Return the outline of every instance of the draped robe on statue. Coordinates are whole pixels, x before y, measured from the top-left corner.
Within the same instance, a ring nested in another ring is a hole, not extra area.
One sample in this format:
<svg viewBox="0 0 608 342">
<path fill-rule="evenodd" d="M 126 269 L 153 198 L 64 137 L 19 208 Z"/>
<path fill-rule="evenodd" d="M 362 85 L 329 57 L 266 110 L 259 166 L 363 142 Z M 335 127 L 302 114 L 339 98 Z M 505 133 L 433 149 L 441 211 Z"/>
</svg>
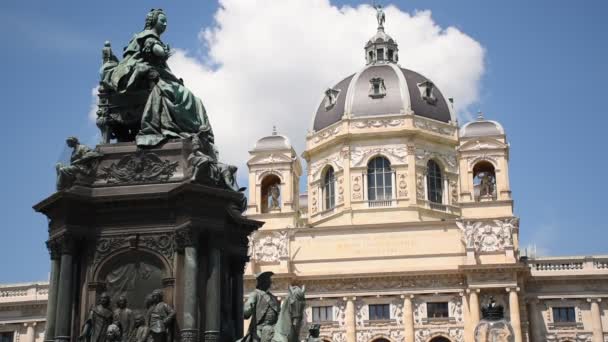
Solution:
<svg viewBox="0 0 608 342">
<path fill-rule="evenodd" d="M 190 136 L 197 135 L 210 144 L 214 142 L 213 133 L 202 101 L 192 94 L 192 92 L 183 85 L 183 81 L 173 74 L 166 63 L 166 59 L 156 56 L 153 51 L 155 45 L 159 45 L 168 52 L 169 48 L 160 39 L 156 32 L 152 30 L 144 30 L 133 37 L 124 51 L 123 58 L 114 69 L 109 71 L 103 78 L 104 85 L 118 92 L 125 93 L 145 87 L 153 78 L 156 82 L 152 88 L 142 116 L 141 128 L 136 138 L 137 146 L 155 146 L 169 138 L 186 138 Z"/>
</svg>

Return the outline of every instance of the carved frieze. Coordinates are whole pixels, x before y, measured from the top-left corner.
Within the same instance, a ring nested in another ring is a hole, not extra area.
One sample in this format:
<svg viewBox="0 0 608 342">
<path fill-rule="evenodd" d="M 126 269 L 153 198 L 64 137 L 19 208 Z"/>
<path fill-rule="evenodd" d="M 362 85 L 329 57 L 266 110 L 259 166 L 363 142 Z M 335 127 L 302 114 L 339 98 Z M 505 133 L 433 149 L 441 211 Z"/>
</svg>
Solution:
<svg viewBox="0 0 608 342">
<path fill-rule="evenodd" d="M 143 152 L 141 153 L 131 154 L 121 158 L 118 162 L 102 168 L 103 173 L 99 176 L 104 179 L 110 184 L 130 184 L 154 182 L 166 182 L 173 176 L 179 164 L 178 162 L 171 162 L 168 160 L 161 160 L 156 154 L 149 152 Z"/>
<path fill-rule="evenodd" d="M 426 302 L 421 298 L 415 298 L 413 302 L 413 309 L 414 323 L 417 324 L 422 324 L 424 318 L 427 318 Z"/>
<path fill-rule="evenodd" d="M 260 232 L 254 233 L 250 243 L 251 259 L 261 262 L 278 262 L 282 259 L 288 257 L 288 246 L 289 242 L 288 231 L 280 231 L 267 234 Z"/>
<path fill-rule="evenodd" d="M 337 126 L 323 130 L 316 134 L 314 138 L 314 142 L 317 143 L 327 139 L 336 135 L 341 131 L 341 125 L 337 125 Z"/>
<path fill-rule="evenodd" d="M 448 304 L 449 310 L 449 317 L 454 318 L 456 322 L 461 323 L 464 321 L 462 302 L 462 297 L 460 296 L 455 296 L 450 299 L 450 300 Z"/>
<path fill-rule="evenodd" d="M 463 241 L 467 248 L 472 248 L 479 252 L 492 252 L 504 250 L 505 248 L 513 245 L 513 230 L 518 228 L 519 221 L 517 218 L 509 218 L 511 219 L 483 221 L 457 221 L 456 224 L 461 229 L 463 236 Z"/>
<path fill-rule="evenodd" d="M 391 164 L 405 164 L 407 155 L 407 149 L 405 145 L 383 145 L 385 146 L 367 147 L 360 147 L 352 149 L 350 155 L 351 167 L 357 167 L 362 166 L 367 160 L 370 156 L 375 155 L 383 155 L 387 157 L 391 162 Z"/>
<path fill-rule="evenodd" d="M 442 125 L 426 120 L 415 117 L 414 124 L 417 128 L 433 132 L 438 134 L 450 136 L 454 134 L 455 128 L 453 127 L 446 127 Z"/>
<path fill-rule="evenodd" d="M 451 202 L 453 205 L 457 205 L 459 200 L 458 191 L 458 182 L 455 180 L 450 180 L 449 183 L 450 188 L 451 192 Z"/>
<path fill-rule="evenodd" d="M 140 247 L 144 247 L 153 250 L 162 255 L 169 261 L 173 260 L 175 248 L 175 237 L 173 233 L 160 233 L 162 234 L 132 235 L 123 235 L 99 238 L 96 243 L 94 260 L 93 264 L 97 264 L 104 258 L 117 250 L 124 248 L 136 249 Z"/>
<path fill-rule="evenodd" d="M 339 204 L 344 202 L 344 179 L 343 177 L 339 177 L 337 181 L 338 188 L 338 192 L 337 201 Z"/>
<path fill-rule="evenodd" d="M 365 321 L 369 321 L 369 306 L 365 302 L 360 299 L 355 300 L 356 324 L 358 327 L 362 327 L 365 325 Z"/>
<path fill-rule="evenodd" d="M 404 341 L 404 333 L 403 328 L 399 328 L 395 327 L 386 326 L 384 327 L 372 327 L 368 329 L 357 331 L 356 336 L 357 342 L 367 342 L 372 341 L 379 338 L 389 339 L 393 341 Z"/>
<path fill-rule="evenodd" d="M 441 336 L 450 338 L 454 342 L 464 342 L 464 332 L 462 328 L 449 328 L 428 328 L 416 329 L 415 336 L 415 342 L 426 342 L 432 339 L 432 338 Z"/>
<path fill-rule="evenodd" d="M 338 322 L 339 327 L 345 327 L 346 323 L 346 301 L 342 299 L 341 299 L 336 302 L 334 313 L 334 321 Z"/>
<path fill-rule="evenodd" d="M 390 310 L 391 318 L 395 320 L 398 326 L 402 326 L 403 324 L 403 301 L 401 298 L 397 297 L 390 304 Z"/>
<path fill-rule="evenodd" d="M 311 210 L 312 214 L 315 214 L 318 210 L 317 204 L 318 204 L 317 194 L 317 190 L 316 189 L 312 191 L 312 196 L 311 203 L 312 201 L 312 206 Z"/>
<path fill-rule="evenodd" d="M 402 119 L 372 119 L 370 120 L 364 120 L 352 122 L 350 126 L 352 130 L 353 129 L 378 128 L 397 127 L 403 126 L 406 120 Z"/>
</svg>

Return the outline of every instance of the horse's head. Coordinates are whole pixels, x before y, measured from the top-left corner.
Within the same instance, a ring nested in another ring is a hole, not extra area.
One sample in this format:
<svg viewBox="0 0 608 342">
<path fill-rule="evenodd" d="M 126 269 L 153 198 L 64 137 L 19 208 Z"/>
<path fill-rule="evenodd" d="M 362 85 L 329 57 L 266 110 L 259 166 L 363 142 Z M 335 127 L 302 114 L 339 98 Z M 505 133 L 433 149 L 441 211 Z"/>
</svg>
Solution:
<svg viewBox="0 0 608 342">
<path fill-rule="evenodd" d="M 291 320 L 292 328 L 297 336 L 299 333 L 303 319 L 303 315 L 306 303 L 305 298 L 305 286 L 300 287 L 296 286 L 289 286 L 288 290 L 287 305 L 289 309 L 291 316 Z"/>
</svg>

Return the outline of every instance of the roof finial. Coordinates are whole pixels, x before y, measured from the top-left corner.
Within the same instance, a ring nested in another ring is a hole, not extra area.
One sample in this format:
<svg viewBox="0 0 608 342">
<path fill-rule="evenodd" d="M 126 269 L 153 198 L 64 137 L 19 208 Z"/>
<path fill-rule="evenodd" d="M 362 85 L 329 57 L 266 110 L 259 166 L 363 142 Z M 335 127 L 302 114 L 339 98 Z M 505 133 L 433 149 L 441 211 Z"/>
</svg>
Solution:
<svg viewBox="0 0 608 342">
<path fill-rule="evenodd" d="M 275 136 L 277 135 L 276 125 L 273 125 L 273 128 L 272 135 Z"/>
<path fill-rule="evenodd" d="M 373 6 L 376 10 L 376 18 L 378 22 L 378 30 L 384 30 L 384 23 L 386 19 L 385 16 L 385 14 L 380 4 L 376 4 L 376 1 L 374 0 L 373 2 Z"/>
<path fill-rule="evenodd" d="M 478 110 L 477 115 L 478 113 L 477 120 L 480 121 L 485 120 L 483 112 L 480 110 Z"/>
</svg>

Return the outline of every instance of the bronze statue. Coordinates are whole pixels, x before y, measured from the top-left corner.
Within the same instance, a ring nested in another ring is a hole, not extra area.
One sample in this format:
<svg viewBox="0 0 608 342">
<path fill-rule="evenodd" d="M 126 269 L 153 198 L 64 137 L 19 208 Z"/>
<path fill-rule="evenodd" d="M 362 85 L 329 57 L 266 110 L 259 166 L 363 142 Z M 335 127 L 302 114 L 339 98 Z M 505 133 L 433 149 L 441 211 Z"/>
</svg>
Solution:
<svg viewBox="0 0 608 342">
<path fill-rule="evenodd" d="M 378 22 L 378 26 L 379 28 L 383 28 L 385 26 L 383 26 L 386 19 L 385 14 L 383 10 L 381 5 L 378 4 L 373 7 L 377 10 L 376 17 Z"/>
<path fill-rule="evenodd" d="M 320 337 L 320 325 L 318 324 L 312 324 L 309 329 L 309 335 L 306 340 L 306 342 L 321 342 L 322 340 Z"/>
<path fill-rule="evenodd" d="M 116 303 L 117 307 L 114 311 L 114 323 L 120 327 L 122 333 L 121 338 L 121 342 L 127 342 L 130 334 L 134 327 L 134 319 L 132 310 L 127 307 L 128 302 L 126 296 L 120 295 Z"/>
<path fill-rule="evenodd" d="M 270 201 L 269 208 L 272 209 L 279 209 L 280 207 L 280 203 L 279 199 L 280 195 L 280 189 L 278 185 L 279 184 L 273 184 L 270 188 Z"/>
<path fill-rule="evenodd" d="M 149 329 L 145 322 L 145 318 L 142 314 L 137 314 L 134 319 L 134 327 L 128 337 L 128 342 L 147 342 L 149 334 Z"/>
<path fill-rule="evenodd" d="M 115 324 L 110 324 L 107 329 L 105 338 L 106 338 L 105 342 L 120 342 L 121 340 L 121 336 L 125 336 L 121 332 L 121 330 L 119 326 Z"/>
<path fill-rule="evenodd" d="M 269 291 L 272 283 L 271 277 L 275 274 L 272 272 L 263 272 L 256 276 L 257 283 L 254 291 L 250 293 L 244 307 L 244 319 L 251 319 L 247 334 L 239 341 L 244 342 L 270 342 L 274 334 L 274 327 L 277 322 L 280 310 L 278 299 Z"/>
<path fill-rule="evenodd" d="M 152 301 L 151 306 L 148 311 L 148 320 L 149 331 L 152 342 L 168 342 L 170 336 L 174 318 L 175 318 L 175 312 L 172 307 L 163 301 L 163 295 L 162 290 L 156 290 L 152 291 Z"/>
<path fill-rule="evenodd" d="M 79 336 L 79 340 L 83 340 L 87 342 L 106 342 L 106 335 L 108 328 L 113 321 L 113 314 L 110 308 L 110 296 L 106 293 L 102 293 L 99 298 L 98 303 L 90 309 L 89 314 L 83 326 L 81 335 Z"/>
<path fill-rule="evenodd" d="M 64 190 L 69 188 L 77 182 L 87 183 L 91 183 L 94 178 L 99 159 L 103 156 L 103 154 L 84 145 L 80 144 L 78 138 L 74 137 L 68 137 L 66 141 L 67 146 L 73 149 L 70 159 L 70 165 L 63 165 L 60 163 L 56 164 L 57 178 L 57 182 L 56 184 L 57 190 Z"/>
</svg>

